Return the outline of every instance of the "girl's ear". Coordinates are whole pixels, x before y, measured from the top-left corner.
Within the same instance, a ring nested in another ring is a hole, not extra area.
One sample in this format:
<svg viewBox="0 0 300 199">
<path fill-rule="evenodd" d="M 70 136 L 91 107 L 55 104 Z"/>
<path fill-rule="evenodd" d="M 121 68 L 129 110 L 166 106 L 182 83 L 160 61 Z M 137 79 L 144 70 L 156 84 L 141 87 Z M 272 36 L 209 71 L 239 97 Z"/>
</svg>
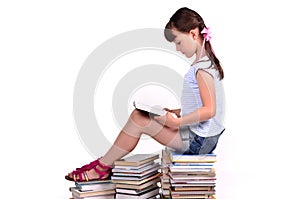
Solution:
<svg viewBox="0 0 300 199">
<path fill-rule="evenodd" d="M 195 40 L 199 38 L 199 31 L 198 27 L 195 28 L 190 30 L 190 32 L 189 32 L 193 39 Z"/>
</svg>

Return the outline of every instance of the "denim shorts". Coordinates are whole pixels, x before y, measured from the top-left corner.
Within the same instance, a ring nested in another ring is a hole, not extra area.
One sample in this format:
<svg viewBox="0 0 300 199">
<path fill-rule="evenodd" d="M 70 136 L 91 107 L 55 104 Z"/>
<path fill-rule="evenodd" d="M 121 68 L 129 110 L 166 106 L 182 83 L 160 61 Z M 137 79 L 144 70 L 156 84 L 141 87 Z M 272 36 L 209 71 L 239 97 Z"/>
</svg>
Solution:
<svg viewBox="0 0 300 199">
<path fill-rule="evenodd" d="M 225 129 L 219 134 L 214 136 L 208 137 L 202 137 L 192 132 L 188 126 L 182 126 L 184 127 L 180 127 L 180 134 L 182 139 L 183 145 L 183 147 L 181 153 L 188 154 L 212 154 L 215 149 L 217 145 L 219 138 L 224 131 Z"/>
</svg>

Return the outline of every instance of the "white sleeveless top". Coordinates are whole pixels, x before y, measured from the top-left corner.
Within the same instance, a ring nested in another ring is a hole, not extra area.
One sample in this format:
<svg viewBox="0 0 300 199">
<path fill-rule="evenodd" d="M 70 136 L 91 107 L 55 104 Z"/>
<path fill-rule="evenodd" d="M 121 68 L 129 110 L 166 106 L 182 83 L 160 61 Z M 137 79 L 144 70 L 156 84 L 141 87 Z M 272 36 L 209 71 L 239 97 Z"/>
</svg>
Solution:
<svg viewBox="0 0 300 199">
<path fill-rule="evenodd" d="M 192 131 L 198 135 L 203 137 L 207 137 L 214 136 L 220 134 L 224 130 L 224 126 L 223 126 L 225 102 L 224 91 L 222 83 L 219 79 L 219 72 L 213 68 L 212 63 L 207 56 L 200 58 L 200 61 L 190 67 L 189 71 L 187 73 L 184 78 L 181 101 L 181 115 L 182 117 L 202 107 L 204 103 L 202 103 L 198 86 L 198 83 L 196 78 L 196 74 L 199 69 L 205 71 L 211 75 L 214 79 L 214 85 L 216 93 L 216 113 L 214 117 L 206 121 L 200 122 L 193 124 L 188 125 L 191 131 Z"/>
</svg>

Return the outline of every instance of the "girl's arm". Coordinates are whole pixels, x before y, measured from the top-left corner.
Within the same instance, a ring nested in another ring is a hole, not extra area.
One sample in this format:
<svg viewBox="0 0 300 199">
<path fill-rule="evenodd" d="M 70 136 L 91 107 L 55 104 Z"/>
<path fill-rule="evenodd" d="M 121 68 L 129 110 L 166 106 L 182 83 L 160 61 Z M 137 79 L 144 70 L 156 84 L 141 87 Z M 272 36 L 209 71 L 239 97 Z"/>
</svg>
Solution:
<svg viewBox="0 0 300 199">
<path fill-rule="evenodd" d="M 215 116 L 216 110 L 216 96 L 213 77 L 208 73 L 202 70 L 198 70 L 196 76 L 199 88 L 200 95 L 202 102 L 203 106 L 195 111 L 189 114 L 182 118 L 181 117 L 180 126 L 205 121 Z"/>
<path fill-rule="evenodd" d="M 216 96 L 214 84 L 214 80 L 212 76 L 206 72 L 202 70 L 198 70 L 196 77 L 198 84 L 200 95 L 202 102 L 203 106 L 195 111 L 183 117 L 179 118 L 175 118 L 169 113 L 168 112 L 165 116 L 161 116 L 155 117 L 156 120 L 162 124 L 166 126 L 174 128 L 178 128 L 180 126 L 196 123 L 203 121 L 205 121 L 211 118 L 215 115 L 216 109 Z"/>
</svg>

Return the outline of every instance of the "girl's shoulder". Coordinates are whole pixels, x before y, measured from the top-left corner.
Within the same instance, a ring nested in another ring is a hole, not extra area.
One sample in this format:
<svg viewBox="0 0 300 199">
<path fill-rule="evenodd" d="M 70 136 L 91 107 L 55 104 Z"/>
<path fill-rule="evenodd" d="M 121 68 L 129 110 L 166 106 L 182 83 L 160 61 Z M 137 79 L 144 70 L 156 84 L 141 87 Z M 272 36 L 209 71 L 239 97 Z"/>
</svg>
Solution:
<svg viewBox="0 0 300 199">
<path fill-rule="evenodd" d="M 205 57 L 202 57 L 199 61 L 192 65 L 193 68 L 198 69 L 208 69 L 212 67 L 212 62 L 207 56 L 203 56 Z"/>
<path fill-rule="evenodd" d="M 196 73 L 199 71 L 197 70 L 202 70 L 210 74 L 214 79 L 218 79 L 219 72 L 218 74 L 218 72 L 215 68 L 212 61 L 206 56 L 204 57 L 199 61 L 192 66 L 193 68 L 193 70 L 195 74 L 196 76 Z"/>
</svg>

